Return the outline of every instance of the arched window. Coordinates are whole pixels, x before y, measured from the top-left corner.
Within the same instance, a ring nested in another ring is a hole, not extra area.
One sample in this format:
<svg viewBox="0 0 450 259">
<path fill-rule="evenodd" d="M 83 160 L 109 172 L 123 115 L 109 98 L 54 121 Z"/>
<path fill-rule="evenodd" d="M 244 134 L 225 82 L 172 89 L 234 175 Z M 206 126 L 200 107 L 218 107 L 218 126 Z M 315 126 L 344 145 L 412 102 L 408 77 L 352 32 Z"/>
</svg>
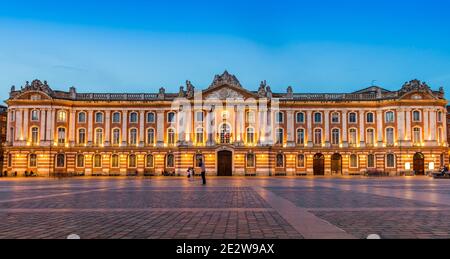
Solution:
<svg viewBox="0 0 450 259">
<path fill-rule="evenodd" d="M 297 157 L 297 167 L 300 168 L 305 168 L 305 155 L 301 154 L 300 153 Z"/>
<path fill-rule="evenodd" d="M 356 145 L 357 143 L 357 130 L 354 128 L 353 128 L 349 130 L 349 144 L 352 145 Z"/>
<path fill-rule="evenodd" d="M 255 135 L 254 128 L 250 127 L 248 128 L 247 129 L 247 143 L 250 144 L 254 144 L 255 142 Z"/>
<path fill-rule="evenodd" d="M 61 127 L 59 128 L 58 129 L 58 144 L 65 144 L 66 142 L 66 129 Z"/>
<path fill-rule="evenodd" d="M 441 127 L 439 127 L 437 131 L 437 140 L 439 144 L 443 143 L 444 141 L 443 128 Z"/>
<path fill-rule="evenodd" d="M 439 111 L 437 117 L 437 121 L 440 123 L 444 120 L 442 119 L 443 117 L 443 113 L 440 111 Z"/>
<path fill-rule="evenodd" d="M 119 112 L 114 112 L 112 116 L 112 123 L 120 123 L 121 121 L 121 113 Z"/>
<path fill-rule="evenodd" d="M 366 130 L 366 144 L 370 146 L 373 146 L 375 143 L 375 130 L 371 128 Z"/>
<path fill-rule="evenodd" d="M 388 123 L 394 123 L 395 121 L 395 117 L 394 112 L 390 111 L 389 111 L 385 113 L 385 122 Z"/>
<path fill-rule="evenodd" d="M 413 111 L 413 122 L 420 122 L 421 120 L 421 112 L 419 111 Z"/>
<path fill-rule="evenodd" d="M 155 130 L 153 128 L 149 128 L 148 130 L 147 128 L 147 145 L 154 145 L 155 143 Z"/>
<path fill-rule="evenodd" d="M 130 120 L 129 118 L 130 123 L 137 123 L 138 121 L 138 114 L 135 112 L 131 112 L 130 115 Z"/>
<path fill-rule="evenodd" d="M 252 111 L 248 111 L 247 114 L 247 123 L 255 123 L 255 113 Z"/>
<path fill-rule="evenodd" d="M 255 154 L 253 153 L 247 153 L 246 156 L 246 167 L 249 168 L 255 168 L 256 163 L 255 158 Z"/>
<path fill-rule="evenodd" d="M 351 112 L 350 114 L 349 112 L 349 123 L 357 123 L 357 114 L 355 112 Z"/>
<path fill-rule="evenodd" d="M 77 160 L 76 167 L 79 168 L 83 168 L 85 165 L 85 156 L 83 154 L 79 154 L 78 153 L 77 158 L 76 162 Z"/>
<path fill-rule="evenodd" d="M 32 110 L 31 113 L 31 121 L 39 121 L 39 111 L 37 110 Z"/>
<path fill-rule="evenodd" d="M 422 141 L 421 132 L 421 128 L 417 127 L 416 127 L 414 128 L 413 129 L 413 143 L 416 144 L 420 144 Z"/>
<path fill-rule="evenodd" d="M 199 127 L 201 128 L 197 128 L 196 131 L 196 143 L 199 144 L 203 144 L 204 142 L 204 132 L 203 128 Z"/>
<path fill-rule="evenodd" d="M 282 112 L 278 112 L 276 113 L 275 122 L 279 124 L 280 124 L 284 122 L 284 113 Z"/>
<path fill-rule="evenodd" d="M 175 166 L 175 159 L 173 154 L 168 154 L 166 157 L 166 167 L 169 168 L 174 168 Z"/>
<path fill-rule="evenodd" d="M 115 154 L 114 153 L 111 157 L 111 167 L 114 168 L 119 168 L 119 155 Z"/>
<path fill-rule="evenodd" d="M 79 112 L 78 115 L 78 123 L 86 123 L 86 113 L 84 112 Z"/>
<path fill-rule="evenodd" d="M 131 168 L 136 168 L 137 166 L 137 159 L 136 155 L 132 154 L 130 156 L 129 154 L 128 161 L 128 167 Z"/>
<path fill-rule="evenodd" d="M 169 112 L 167 116 L 167 122 L 170 123 L 175 123 L 176 117 L 174 112 Z"/>
<path fill-rule="evenodd" d="M 304 145 L 305 143 L 305 130 L 301 128 L 299 129 L 297 129 L 296 139 L 296 143 L 299 145 Z"/>
<path fill-rule="evenodd" d="M 12 154 L 8 154 L 8 167 L 11 168 L 12 166 L 12 162 L 13 158 Z"/>
<path fill-rule="evenodd" d="M 340 121 L 340 113 L 336 112 L 333 112 L 331 118 L 331 122 L 334 123 L 339 123 Z"/>
<path fill-rule="evenodd" d="M 285 164 L 284 155 L 282 154 L 277 154 L 276 159 L 276 167 L 279 168 L 284 168 L 284 162 Z"/>
<path fill-rule="evenodd" d="M 386 159 L 386 167 L 389 168 L 395 168 L 396 162 L 396 158 L 394 154 L 387 154 Z"/>
<path fill-rule="evenodd" d="M 280 128 L 277 128 L 276 133 L 276 144 L 283 144 L 284 142 L 284 129 Z"/>
<path fill-rule="evenodd" d="M 94 154 L 94 168 L 101 168 L 102 166 L 102 156 L 100 154 L 96 154 L 95 156 Z"/>
<path fill-rule="evenodd" d="M 134 129 L 130 129 L 129 136 L 129 144 L 132 145 L 137 145 L 137 129 L 133 128 Z"/>
<path fill-rule="evenodd" d="M 112 144 L 118 146 L 116 145 L 120 145 L 120 141 L 121 137 L 120 134 L 120 129 L 116 128 L 114 130 L 113 128 L 112 137 Z"/>
<path fill-rule="evenodd" d="M 204 115 L 203 111 L 198 111 L 194 114 L 196 114 L 195 119 L 196 122 L 203 122 L 204 120 Z"/>
<path fill-rule="evenodd" d="M 95 131 L 95 145 L 99 146 L 103 144 L 103 129 L 99 128 L 98 127 Z"/>
<path fill-rule="evenodd" d="M 63 154 L 57 154 L 56 157 L 56 167 L 59 168 L 64 168 L 65 166 L 65 155 Z"/>
<path fill-rule="evenodd" d="M 67 118 L 67 113 L 64 111 L 58 111 L 57 116 L 57 121 L 60 122 L 66 122 Z"/>
<path fill-rule="evenodd" d="M 369 111 L 366 115 L 366 123 L 371 124 L 375 122 L 374 119 L 374 113 L 370 112 Z"/>
<path fill-rule="evenodd" d="M 39 142 L 39 128 L 37 127 L 32 127 L 31 130 L 31 144 L 34 145 L 38 144 Z"/>
<path fill-rule="evenodd" d="M 358 168 L 358 156 L 356 154 L 352 154 L 351 156 L 350 154 L 350 168 Z"/>
<path fill-rule="evenodd" d="M 167 134 L 167 140 L 169 145 L 174 145 L 175 143 L 175 130 L 173 128 L 169 128 Z"/>
<path fill-rule="evenodd" d="M 96 112 L 95 115 L 95 123 L 103 123 L 104 119 L 103 117 L 103 113 L 101 112 Z"/>
<path fill-rule="evenodd" d="M 333 129 L 332 132 L 332 144 L 335 145 L 339 145 L 340 143 L 340 130 L 338 129 Z"/>
<path fill-rule="evenodd" d="M 318 124 L 322 123 L 322 113 L 318 112 L 317 112 L 315 113 L 314 114 L 314 123 Z"/>
<path fill-rule="evenodd" d="M 296 113 L 296 122 L 300 124 L 303 124 L 305 121 L 305 114 L 303 112 L 300 112 Z"/>
<path fill-rule="evenodd" d="M 368 169 L 369 168 L 375 168 L 375 155 L 371 154 L 369 154 L 367 158 Z"/>
<path fill-rule="evenodd" d="M 223 123 L 220 129 L 220 143 L 223 144 L 230 144 L 231 142 L 231 128 L 227 123 Z"/>
<path fill-rule="evenodd" d="M 386 143 L 389 145 L 394 145 L 395 142 L 394 137 L 394 128 L 386 128 Z"/>
<path fill-rule="evenodd" d="M 155 113 L 151 112 L 147 113 L 147 123 L 155 123 Z"/>
<path fill-rule="evenodd" d="M 148 154 L 146 157 L 146 168 L 154 168 L 154 158 L 152 154 Z"/>
<path fill-rule="evenodd" d="M 322 129 L 315 129 L 314 132 L 314 144 L 317 145 L 321 145 L 322 143 Z"/>
<path fill-rule="evenodd" d="M 32 168 L 36 168 L 37 166 L 37 155 L 35 154 L 30 154 L 29 157 L 29 167 Z"/>
<path fill-rule="evenodd" d="M 81 145 L 86 143 L 86 130 L 83 128 L 79 129 L 78 130 L 78 134 L 77 143 Z"/>
</svg>

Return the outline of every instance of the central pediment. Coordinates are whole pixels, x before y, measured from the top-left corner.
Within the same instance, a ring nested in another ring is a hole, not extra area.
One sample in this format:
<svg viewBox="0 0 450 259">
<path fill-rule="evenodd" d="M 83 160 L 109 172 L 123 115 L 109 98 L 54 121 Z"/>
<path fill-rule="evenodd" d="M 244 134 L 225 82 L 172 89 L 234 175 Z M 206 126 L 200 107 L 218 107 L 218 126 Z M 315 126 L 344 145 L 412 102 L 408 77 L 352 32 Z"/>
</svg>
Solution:
<svg viewBox="0 0 450 259">
<path fill-rule="evenodd" d="M 207 91 L 209 92 L 205 94 L 205 98 L 208 99 L 217 99 L 221 100 L 232 99 L 245 99 L 246 97 L 242 92 L 234 90 L 234 89 L 230 87 L 225 86 L 216 89 L 212 91 Z"/>
</svg>

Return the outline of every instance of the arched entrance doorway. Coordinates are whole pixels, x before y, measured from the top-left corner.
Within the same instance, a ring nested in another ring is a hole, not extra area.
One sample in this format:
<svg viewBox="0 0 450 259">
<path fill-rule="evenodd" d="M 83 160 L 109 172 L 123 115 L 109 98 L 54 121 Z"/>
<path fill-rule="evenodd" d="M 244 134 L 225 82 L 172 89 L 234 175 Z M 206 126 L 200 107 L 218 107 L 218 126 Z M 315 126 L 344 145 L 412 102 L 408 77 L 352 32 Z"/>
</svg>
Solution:
<svg viewBox="0 0 450 259">
<path fill-rule="evenodd" d="M 413 169 L 416 175 L 425 175 L 425 156 L 422 154 L 424 153 L 417 153 L 414 155 L 413 168 Z"/>
<path fill-rule="evenodd" d="M 232 176 L 232 152 L 230 151 L 219 151 L 217 157 L 217 164 L 218 176 Z"/>
<path fill-rule="evenodd" d="M 319 153 L 314 156 L 313 165 L 314 175 L 317 176 L 324 176 L 325 174 L 325 157 L 324 155 Z"/>
<path fill-rule="evenodd" d="M 342 175 L 342 156 L 339 154 L 337 153 L 333 155 L 331 159 L 331 170 L 332 174 L 335 174 Z"/>
</svg>

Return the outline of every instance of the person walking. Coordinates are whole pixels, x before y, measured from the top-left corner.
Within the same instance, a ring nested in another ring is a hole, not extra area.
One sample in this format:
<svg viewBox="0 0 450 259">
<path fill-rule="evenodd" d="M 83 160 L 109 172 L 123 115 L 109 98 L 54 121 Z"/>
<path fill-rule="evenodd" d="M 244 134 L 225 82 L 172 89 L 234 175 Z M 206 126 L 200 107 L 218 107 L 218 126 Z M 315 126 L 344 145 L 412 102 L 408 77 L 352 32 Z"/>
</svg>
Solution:
<svg viewBox="0 0 450 259">
<path fill-rule="evenodd" d="M 205 165 L 202 159 L 199 160 L 200 163 L 201 173 L 203 184 L 204 185 L 206 185 L 206 170 Z"/>
</svg>

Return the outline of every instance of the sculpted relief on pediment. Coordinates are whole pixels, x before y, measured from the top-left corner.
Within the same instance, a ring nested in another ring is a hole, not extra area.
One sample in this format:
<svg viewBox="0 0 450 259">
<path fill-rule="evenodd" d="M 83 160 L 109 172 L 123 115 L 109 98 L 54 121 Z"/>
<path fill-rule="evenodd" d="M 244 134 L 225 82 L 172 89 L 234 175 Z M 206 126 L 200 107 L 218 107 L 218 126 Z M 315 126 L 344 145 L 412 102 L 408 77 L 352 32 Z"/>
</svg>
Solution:
<svg viewBox="0 0 450 259">
<path fill-rule="evenodd" d="M 245 99 L 245 97 L 240 93 L 231 89 L 227 88 L 223 88 L 214 92 L 213 92 L 206 97 L 206 99 L 217 99 L 221 100 L 232 99 Z"/>
</svg>

